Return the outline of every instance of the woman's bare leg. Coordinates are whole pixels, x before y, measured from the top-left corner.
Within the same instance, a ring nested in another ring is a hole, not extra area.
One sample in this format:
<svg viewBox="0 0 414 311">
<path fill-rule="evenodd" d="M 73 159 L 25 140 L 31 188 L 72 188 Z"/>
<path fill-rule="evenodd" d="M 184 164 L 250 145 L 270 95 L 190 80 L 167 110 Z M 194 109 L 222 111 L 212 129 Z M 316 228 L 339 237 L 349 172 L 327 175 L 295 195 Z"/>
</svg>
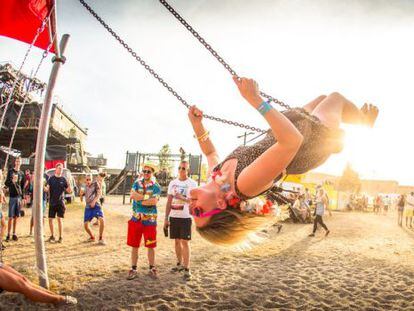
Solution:
<svg viewBox="0 0 414 311">
<path fill-rule="evenodd" d="M 303 107 L 308 113 L 312 113 L 312 112 L 320 103 L 323 100 L 328 96 L 324 95 L 320 95 L 315 99 L 310 102 L 304 106 Z"/>
<path fill-rule="evenodd" d="M 367 115 L 363 111 L 358 108 L 350 101 L 340 94 L 336 92 L 334 92 L 321 101 L 317 106 L 311 113 L 316 116 L 327 126 L 331 128 L 339 128 L 341 123 L 358 124 L 367 124 Z"/>
<path fill-rule="evenodd" d="M 1 268 L 0 275 L 0 287 L 7 291 L 20 293 L 30 300 L 36 302 L 51 303 L 56 304 L 65 300 L 65 297 L 49 292 L 46 290 L 33 286 L 33 284 L 25 278 L 17 274 L 12 273 L 8 270 Z"/>
</svg>

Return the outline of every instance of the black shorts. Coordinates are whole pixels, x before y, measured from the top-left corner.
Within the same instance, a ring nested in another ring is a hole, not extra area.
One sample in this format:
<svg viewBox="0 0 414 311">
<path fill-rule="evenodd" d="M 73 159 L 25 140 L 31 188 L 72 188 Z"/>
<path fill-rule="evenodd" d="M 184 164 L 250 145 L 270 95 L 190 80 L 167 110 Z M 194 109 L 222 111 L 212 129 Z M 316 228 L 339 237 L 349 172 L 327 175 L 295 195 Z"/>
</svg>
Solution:
<svg viewBox="0 0 414 311">
<path fill-rule="evenodd" d="M 56 216 L 60 218 L 64 218 L 64 216 L 66 208 L 64 204 L 60 205 L 57 205 L 53 206 L 49 205 L 49 210 L 48 217 L 51 218 L 55 218 Z"/>
<path fill-rule="evenodd" d="M 170 217 L 170 238 L 172 239 L 176 239 L 191 240 L 191 231 L 192 219 L 190 218 L 176 218 Z"/>
</svg>

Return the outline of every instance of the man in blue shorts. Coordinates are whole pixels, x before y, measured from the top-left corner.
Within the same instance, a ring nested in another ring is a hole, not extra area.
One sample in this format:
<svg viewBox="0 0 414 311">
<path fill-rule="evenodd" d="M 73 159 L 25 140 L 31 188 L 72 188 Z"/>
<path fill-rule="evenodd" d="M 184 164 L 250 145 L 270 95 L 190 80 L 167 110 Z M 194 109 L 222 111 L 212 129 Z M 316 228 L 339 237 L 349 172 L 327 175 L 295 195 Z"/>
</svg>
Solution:
<svg viewBox="0 0 414 311">
<path fill-rule="evenodd" d="M 13 231 L 12 240 L 17 242 L 18 238 L 16 232 L 17 221 L 20 216 L 20 212 L 22 196 L 22 191 L 25 182 L 23 173 L 20 169 L 21 163 L 21 158 L 17 157 L 15 160 L 15 164 L 13 168 L 8 171 L 7 177 L 5 182 L 5 186 L 9 188 L 9 200 L 8 223 L 8 233 L 6 238 L 6 242 L 10 240 L 10 233 L 13 226 Z"/>
<path fill-rule="evenodd" d="M 89 224 L 94 218 L 97 218 L 99 223 L 99 240 L 98 242 L 101 246 L 106 244 L 103 238 L 104 224 L 104 215 L 101 207 L 99 203 L 99 200 L 101 196 L 101 188 L 100 184 L 96 181 L 92 181 L 92 175 L 86 175 L 86 183 L 84 193 L 81 194 L 85 199 L 86 206 L 84 216 L 84 227 L 89 236 L 88 242 L 95 242 L 95 237 L 90 229 Z"/>
</svg>

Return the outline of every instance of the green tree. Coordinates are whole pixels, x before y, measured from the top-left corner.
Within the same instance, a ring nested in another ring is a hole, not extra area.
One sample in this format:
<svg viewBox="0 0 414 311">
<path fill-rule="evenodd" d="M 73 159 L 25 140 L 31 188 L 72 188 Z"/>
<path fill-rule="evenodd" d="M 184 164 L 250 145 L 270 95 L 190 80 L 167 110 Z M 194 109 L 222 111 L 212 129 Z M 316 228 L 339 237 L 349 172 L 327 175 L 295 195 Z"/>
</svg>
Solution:
<svg viewBox="0 0 414 311">
<path fill-rule="evenodd" d="M 358 173 L 352 169 L 351 165 L 348 163 L 344 170 L 343 174 L 339 180 L 338 185 L 338 190 L 341 191 L 355 192 L 359 192 L 359 191 L 361 187 L 361 182 Z"/>
<path fill-rule="evenodd" d="M 160 170 L 165 168 L 166 169 L 169 171 L 169 169 L 170 171 L 172 166 L 170 160 L 171 150 L 169 145 L 168 144 L 164 144 L 166 145 L 163 145 L 158 154 L 159 160 L 159 168 Z"/>
</svg>

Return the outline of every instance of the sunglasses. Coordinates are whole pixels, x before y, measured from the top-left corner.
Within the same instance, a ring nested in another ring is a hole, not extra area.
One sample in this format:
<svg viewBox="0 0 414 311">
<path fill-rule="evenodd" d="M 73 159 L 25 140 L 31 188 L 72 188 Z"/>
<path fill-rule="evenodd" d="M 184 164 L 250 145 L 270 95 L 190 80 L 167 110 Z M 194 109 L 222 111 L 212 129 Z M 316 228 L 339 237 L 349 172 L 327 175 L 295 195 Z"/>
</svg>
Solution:
<svg viewBox="0 0 414 311">
<path fill-rule="evenodd" d="M 150 170 L 143 170 L 142 172 L 145 174 L 150 174 L 153 172 Z"/>
<path fill-rule="evenodd" d="M 87 178 L 86 181 L 91 181 L 91 179 L 89 178 Z"/>
<path fill-rule="evenodd" d="M 179 167 L 178 170 L 181 170 L 185 171 L 187 169 L 184 167 Z"/>
<path fill-rule="evenodd" d="M 195 217 L 199 218 L 203 218 L 215 215 L 222 212 L 224 210 L 217 208 L 216 208 L 208 212 L 203 213 L 203 212 L 202 208 L 198 207 L 196 207 L 190 209 L 190 214 Z"/>
</svg>

